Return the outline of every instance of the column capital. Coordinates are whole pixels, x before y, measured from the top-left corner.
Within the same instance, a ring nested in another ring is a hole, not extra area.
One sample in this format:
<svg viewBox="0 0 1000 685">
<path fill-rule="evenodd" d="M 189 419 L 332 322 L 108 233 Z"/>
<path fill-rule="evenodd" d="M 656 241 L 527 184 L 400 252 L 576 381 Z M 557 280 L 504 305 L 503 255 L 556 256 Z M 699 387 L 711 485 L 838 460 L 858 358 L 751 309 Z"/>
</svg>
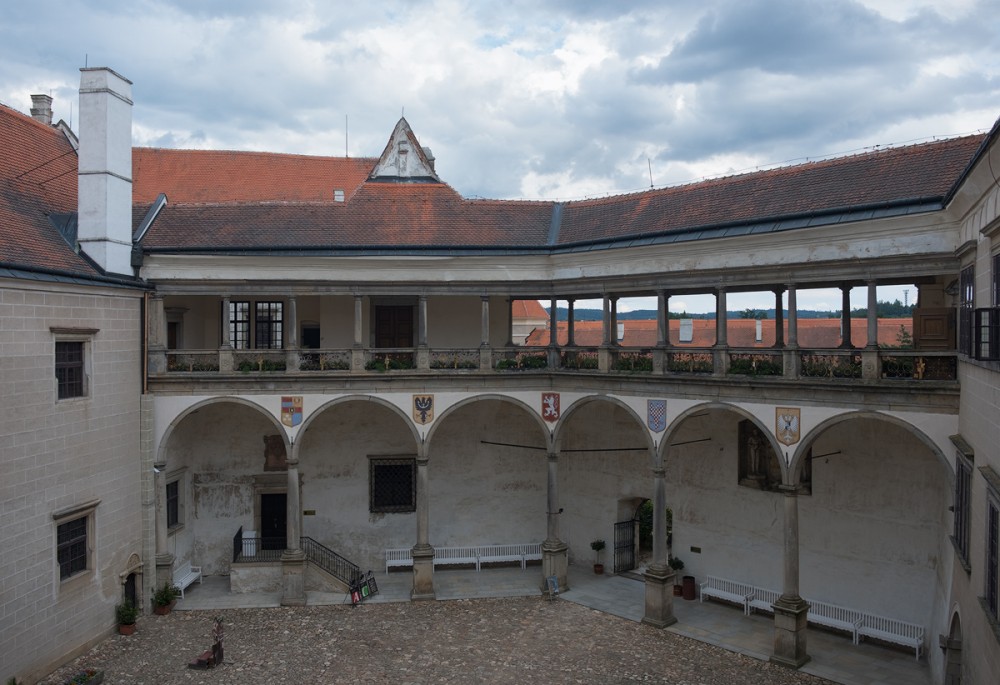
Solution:
<svg viewBox="0 0 1000 685">
<path fill-rule="evenodd" d="M 429 461 L 429 456 L 425 455 L 418 455 L 415 459 L 417 466 L 421 466 L 426 467 Z"/>
<path fill-rule="evenodd" d="M 781 484 L 777 486 L 777 490 L 787 496 L 793 497 L 797 496 L 801 488 L 798 484 L 791 485 L 787 484 Z"/>
<path fill-rule="evenodd" d="M 655 478 L 665 478 L 666 474 L 665 466 L 658 466 L 653 469 L 653 474 Z"/>
</svg>

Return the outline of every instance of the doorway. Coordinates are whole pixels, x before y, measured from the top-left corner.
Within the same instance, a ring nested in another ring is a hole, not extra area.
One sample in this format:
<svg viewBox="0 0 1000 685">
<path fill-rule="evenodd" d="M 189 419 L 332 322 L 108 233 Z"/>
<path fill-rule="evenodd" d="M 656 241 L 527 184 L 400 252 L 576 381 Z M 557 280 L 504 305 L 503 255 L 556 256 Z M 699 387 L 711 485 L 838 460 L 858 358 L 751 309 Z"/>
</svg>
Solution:
<svg viewBox="0 0 1000 685">
<path fill-rule="evenodd" d="M 263 550 L 283 550 L 287 548 L 287 495 L 283 493 L 260 493 L 260 524 L 261 546 Z"/>
<path fill-rule="evenodd" d="M 410 305 L 375 305 L 375 348 L 412 348 L 414 344 L 414 308 Z"/>
<path fill-rule="evenodd" d="M 123 589 L 123 597 L 124 601 L 131 602 L 133 606 L 140 607 L 137 588 L 137 577 L 136 573 L 129 573 L 125 581 Z"/>
</svg>

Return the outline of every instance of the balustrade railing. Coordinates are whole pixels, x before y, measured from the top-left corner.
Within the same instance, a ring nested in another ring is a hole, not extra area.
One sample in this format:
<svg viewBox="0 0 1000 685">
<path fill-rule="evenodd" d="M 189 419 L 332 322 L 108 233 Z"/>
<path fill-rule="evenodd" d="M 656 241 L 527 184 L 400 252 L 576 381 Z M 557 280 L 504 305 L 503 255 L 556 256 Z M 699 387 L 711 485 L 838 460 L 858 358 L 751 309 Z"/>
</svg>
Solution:
<svg viewBox="0 0 1000 685">
<path fill-rule="evenodd" d="M 649 374 L 653 372 L 653 355 L 651 349 L 641 349 L 615 348 L 611 367 L 612 371 L 642 374 Z"/>
<path fill-rule="evenodd" d="M 416 368 L 415 350 L 406 348 L 398 348 L 392 349 L 381 348 L 365 350 L 365 370 L 379 372 L 399 370 L 407 370 Z"/>
<path fill-rule="evenodd" d="M 696 348 L 680 349 L 672 348 L 667 350 L 666 359 L 666 370 L 671 373 L 713 374 L 714 370 L 714 355 L 712 350 L 707 348 Z"/>
<path fill-rule="evenodd" d="M 252 350 L 234 350 L 232 354 L 234 371 L 246 373 L 253 372 L 273 372 L 286 370 L 286 351 L 282 349 L 256 349 Z"/>
<path fill-rule="evenodd" d="M 351 369 L 351 349 L 338 349 L 316 350 L 299 350 L 299 371 L 346 371 Z"/>
<path fill-rule="evenodd" d="M 861 378 L 863 373 L 862 356 L 860 351 L 854 350 L 811 350 L 800 352 L 801 359 L 800 376 L 807 378 Z"/>
<path fill-rule="evenodd" d="M 524 347 L 522 348 L 505 348 L 493 351 L 493 368 L 499 371 L 545 370 L 548 364 L 546 347 Z"/>
<path fill-rule="evenodd" d="M 932 380 L 945 381 L 955 380 L 957 376 L 957 358 L 952 354 L 933 353 L 924 351 L 900 350 L 879 351 L 881 378 L 890 379 Z"/>
<path fill-rule="evenodd" d="M 185 350 L 183 351 L 169 351 L 166 355 L 166 368 L 168 373 L 179 372 L 219 372 L 219 355 L 218 350 Z"/>
<path fill-rule="evenodd" d="M 782 376 L 784 372 L 783 356 L 780 351 L 753 351 L 731 350 L 730 355 L 728 373 L 735 375 L 760 376 Z"/>
<path fill-rule="evenodd" d="M 430 354 L 430 368 L 443 371 L 454 370 L 477 370 L 480 366 L 480 348 L 458 349 L 431 349 Z"/>
<path fill-rule="evenodd" d="M 587 348 L 569 347 L 560 349 L 560 366 L 563 370 L 572 371 L 595 371 L 599 369 L 599 353 L 597 348 Z"/>
</svg>

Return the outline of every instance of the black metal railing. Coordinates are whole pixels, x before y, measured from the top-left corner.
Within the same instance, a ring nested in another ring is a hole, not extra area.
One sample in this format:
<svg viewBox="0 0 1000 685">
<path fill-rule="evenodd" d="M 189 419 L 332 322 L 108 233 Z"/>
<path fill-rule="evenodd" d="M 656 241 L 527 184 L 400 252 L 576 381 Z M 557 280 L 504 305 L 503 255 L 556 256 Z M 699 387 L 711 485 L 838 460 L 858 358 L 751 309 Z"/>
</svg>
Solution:
<svg viewBox="0 0 1000 685">
<path fill-rule="evenodd" d="M 359 581 L 363 574 L 358 566 L 311 538 L 304 536 L 300 538 L 303 552 L 309 561 L 350 586 Z"/>
<path fill-rule="evenodd" d="M 245 562 L 279 561 L 286 548 L 286 539 L 282 537 L 243 537 L 242 526 L 233 539 L 233 546 L 234 552 L 233 563 Z"/>
</svg>

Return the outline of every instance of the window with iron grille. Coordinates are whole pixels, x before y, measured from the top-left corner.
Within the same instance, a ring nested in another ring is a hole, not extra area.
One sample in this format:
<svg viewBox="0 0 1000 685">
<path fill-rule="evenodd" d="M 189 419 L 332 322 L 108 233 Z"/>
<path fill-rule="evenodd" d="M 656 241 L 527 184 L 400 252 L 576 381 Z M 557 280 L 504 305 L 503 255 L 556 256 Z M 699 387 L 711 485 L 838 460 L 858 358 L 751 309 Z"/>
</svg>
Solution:
<svg viewBox="0 0 1000 685">
<path fill-rule="evenodd" d="M 970 515 L 971 503 L 970 499 L 972 467 L 963 454 L 957 452 L 956 459 L 956 473 L 954 503 L 954 525 L 953 534 L 956 548 L 962 558 L 963 565 L 968 569 L 969 565 Z"/>
<path fill-rule="evenodd" d="M 379 457 L 369 459 L 370 511 L 388 513 L 416 511 L 416 458 Z"/>
<path fill-rule="evenodd" d="M 230 336 L 230 344 L 235 349 L 248 349 L 250 346 L 250 303 L 247 301 L 230 301 L 228 316 Z"/>
<path fill-rule="evenodd" d="M 255 315 L 255 346 L 259 349 L 281 349 L 283 337 L 283 309 L 282 302 L 256 302 Z"/>
<path fill-rule="evenodd" d="M 88 569 L 88 516 L 83 516 L 57 525 L 57 556 L 60 572 L 60 579 L 64 580 Z"/>
<path fill-rule="evenodd" d="M 969 356 L 973 356 L 974 281 L 975 275 L 974 266 L 970 265 L 962 270 L 960 276 L 959 331 L 959 352 Z"/>
<path fill-rule="evenodd" d="M 180 525 L 180 484 L 179 480 L 174 480 L 166 484 L 166 522 L 168 528 L 173 528 Z"/>
<path fill-rule="evenodd" d="M 57 393 L 58 399 L 63 399 L 84 396 L 85 381 L 84 364 L 84 355 L 85 343 L 81 341 L 55 341 L 55 373 L 57 381 Z"/>
<path fill-rule="evenodd" d="M 998 572 L 998 553 L 1000 553 L 1000 507 L 995 499 L 990 496 L 987 503 L 987 526 L 985 588 L 983 599 L 987 609 L 996 621 L 1000 616 L 1000 607 L 998 607 L 998 594 L 1000 594 L 1000 580 Z"/>
<path fill-rule="evenodd" d="M 978 360 L 1000 360 L 1000 307 L 976 309 L 974 326 L 975 338 L 975 355 Z"/>
</svg>

